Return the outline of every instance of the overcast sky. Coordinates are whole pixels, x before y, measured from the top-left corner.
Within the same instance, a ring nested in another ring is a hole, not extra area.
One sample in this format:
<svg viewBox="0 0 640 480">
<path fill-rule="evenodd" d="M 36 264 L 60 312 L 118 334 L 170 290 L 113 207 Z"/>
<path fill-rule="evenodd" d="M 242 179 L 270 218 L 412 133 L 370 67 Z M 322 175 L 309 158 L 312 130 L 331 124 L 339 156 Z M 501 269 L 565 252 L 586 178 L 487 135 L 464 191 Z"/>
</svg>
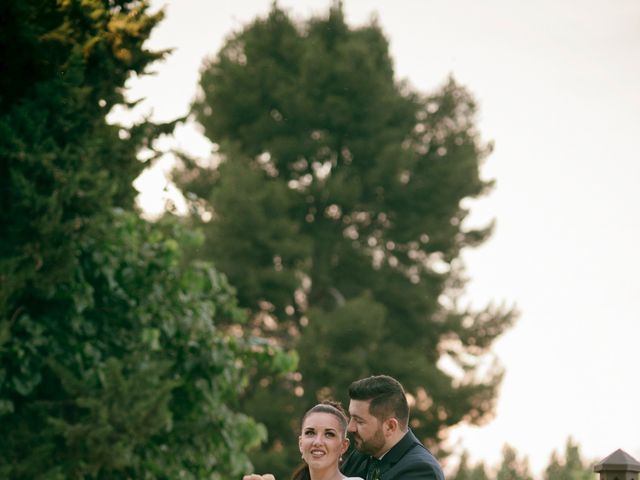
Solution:
<svg viewBox="0 0 640 480">
<path fill-rule="evenodd" d="M 406 79 L 416 88 L 427 93 L 442 84 L 450 73 L 473 93 L 480 106 L 479 127 L 485 139 L 495 141 L 495 150 L 483 168 L 483 177 L 496 179 L 496 189 L 484 200 L 473 203 L 472 224 L 496 218 L 496 233 L 484 246 L 465 254 L 469 277 L 468 300 L 479 307 L 491 301 L 515 304 L 522 313 L 516 326 L 499 340 L 494 350 L 507 370 L 494 421 L 481 428 L 461 428 L 451 433 L 451 441 L 470 450 L 472 459 L 498 463 L 505 442 L 528 456 L 533 472 L 540 473 L 553 449 L 562 451 L 569 435 L 579 443 L 585 456 L 599 461 L 619 447 L 640 460 L 640 159 L 640 0 L 344 0 L 346 20 L 354 26 L 368 21 L 375 12 L 389 40 L 398 79 Z M 137 113 L 153 113 L 156 120 L 168 120 L 184 114 L 195 93 L 202 58 L 216 53 L 227 35 L 256 16 L 267 14 L 272 0 L 157 0 L 153 7 L 166 6 L 167 16 L 148 44 L 153 48 L 175 47 L 174 54 L 156 68 L 156 77 L 130 81 L 130 97 L 147 96 Z M 143 191 L 140 201 L 150 213 L 160 209 L 169 157 L 157 169 L 144 175 L 136 185 Z M 173 143 L 198 155 L 207 156 L 211 146 L 190 127 L 182 127 Z M 329 0 L 282 0 L 278 2 L 298 18 L 326 11 Z"/>
</svg>

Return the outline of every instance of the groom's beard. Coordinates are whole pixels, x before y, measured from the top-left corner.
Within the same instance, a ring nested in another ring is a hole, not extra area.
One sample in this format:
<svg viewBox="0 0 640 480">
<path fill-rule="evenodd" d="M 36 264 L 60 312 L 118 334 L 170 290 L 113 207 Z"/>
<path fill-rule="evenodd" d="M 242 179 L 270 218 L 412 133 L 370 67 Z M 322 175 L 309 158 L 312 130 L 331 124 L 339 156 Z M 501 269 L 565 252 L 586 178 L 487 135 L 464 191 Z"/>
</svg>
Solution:
<svg viewBox="0 0 640 480">
<path fill-rule="evenodd" d="M 356 433 L 353 434 L 355 442 L 356 449 L 366 454 L 374 456 L 383 453 L 382 450 L 385 444 L 385 438 L 383 433 L 381 429 L 375 432 L 373 436 L 365 440 Z"/>
</svg>

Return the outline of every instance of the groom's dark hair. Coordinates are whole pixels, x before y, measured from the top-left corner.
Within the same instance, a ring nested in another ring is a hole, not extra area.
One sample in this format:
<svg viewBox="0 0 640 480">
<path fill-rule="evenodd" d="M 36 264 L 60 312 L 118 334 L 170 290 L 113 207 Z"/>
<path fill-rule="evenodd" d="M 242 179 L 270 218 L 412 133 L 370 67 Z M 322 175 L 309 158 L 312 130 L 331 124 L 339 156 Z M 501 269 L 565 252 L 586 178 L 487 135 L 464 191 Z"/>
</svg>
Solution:
<svg viewBox="0 0 640 480">
<path fill-rule="evenodd" d="M 405 392 L 401 384 L 395 379 L 386 375 L 376 375 L 355 381 L 350 385 L 348 390 L 350 399 L 355 400 L 370 401 L 369 408 L 369 413 L 381 421 L 392 417 L 397 419 L 400 426 L 403 431 L 407 429 L 409 416 L 409 407 Z"/>
</svg>

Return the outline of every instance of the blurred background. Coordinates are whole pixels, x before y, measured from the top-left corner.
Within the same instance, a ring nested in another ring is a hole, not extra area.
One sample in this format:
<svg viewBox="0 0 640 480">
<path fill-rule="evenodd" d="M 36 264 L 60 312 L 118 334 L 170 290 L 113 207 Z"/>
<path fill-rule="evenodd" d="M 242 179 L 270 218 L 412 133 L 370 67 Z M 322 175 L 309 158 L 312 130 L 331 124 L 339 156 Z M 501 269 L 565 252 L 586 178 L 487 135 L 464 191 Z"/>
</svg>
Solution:
<svg viewBox="0 0 640 480">
<path fill-rule="evenodd" d="M 157 478 L 235 478 L 252 469 L 288 475 L 298 458 L 295 439 L 300 413 L 327 396 L 343 400 L 352 379 L 388 372 L 404 383 L 412 402 L 412 428 L 439 457 L 451 478 L 592 478 L 591 466 L 619 447 L 640 459 L 637 365 L 640 302 L 638 193 L 640 126 L 640 4 L 630 0 L 573 2 L 437 1 L 241 1 L 236 2 L 166 1 L 51 3 L 44 10 L 32 2 L 5 8 L 1 58 L 7 74 L 2 82 L 3 219 L 0 402 L 1 426 L 21 434 L 2 438 L 0 472 L 12 478 L 66 478 L 71 474 L 120 478 L 149 472 Z"/>
</svg>

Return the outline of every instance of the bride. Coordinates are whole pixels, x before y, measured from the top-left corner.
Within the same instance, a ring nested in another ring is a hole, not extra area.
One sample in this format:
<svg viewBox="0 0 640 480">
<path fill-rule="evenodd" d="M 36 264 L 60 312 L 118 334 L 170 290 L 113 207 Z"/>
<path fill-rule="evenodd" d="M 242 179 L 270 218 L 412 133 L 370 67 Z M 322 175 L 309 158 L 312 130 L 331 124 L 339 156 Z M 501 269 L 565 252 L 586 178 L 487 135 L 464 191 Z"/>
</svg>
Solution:
<svg viewBox="0 0 640 480">
<path fill-rule="evenodd" d="M 359 477 L 347 477 L 340 472 L 339 463 L 342 459 L 342 455 L 348 450 L 349 441 L 346 435 L 348 420 L 346 415 L 340 404 L 336 402 L 326 401 L 313 407 L 305 413 L 302 419 L 301 430 L 298 441 L 299 449 L 304 463 L 292 473 L 291 480 L 363 480 Z M 245 475 L 242 480 L 275 480 L 272 475 L 254 475 Z"/>
</svg>

